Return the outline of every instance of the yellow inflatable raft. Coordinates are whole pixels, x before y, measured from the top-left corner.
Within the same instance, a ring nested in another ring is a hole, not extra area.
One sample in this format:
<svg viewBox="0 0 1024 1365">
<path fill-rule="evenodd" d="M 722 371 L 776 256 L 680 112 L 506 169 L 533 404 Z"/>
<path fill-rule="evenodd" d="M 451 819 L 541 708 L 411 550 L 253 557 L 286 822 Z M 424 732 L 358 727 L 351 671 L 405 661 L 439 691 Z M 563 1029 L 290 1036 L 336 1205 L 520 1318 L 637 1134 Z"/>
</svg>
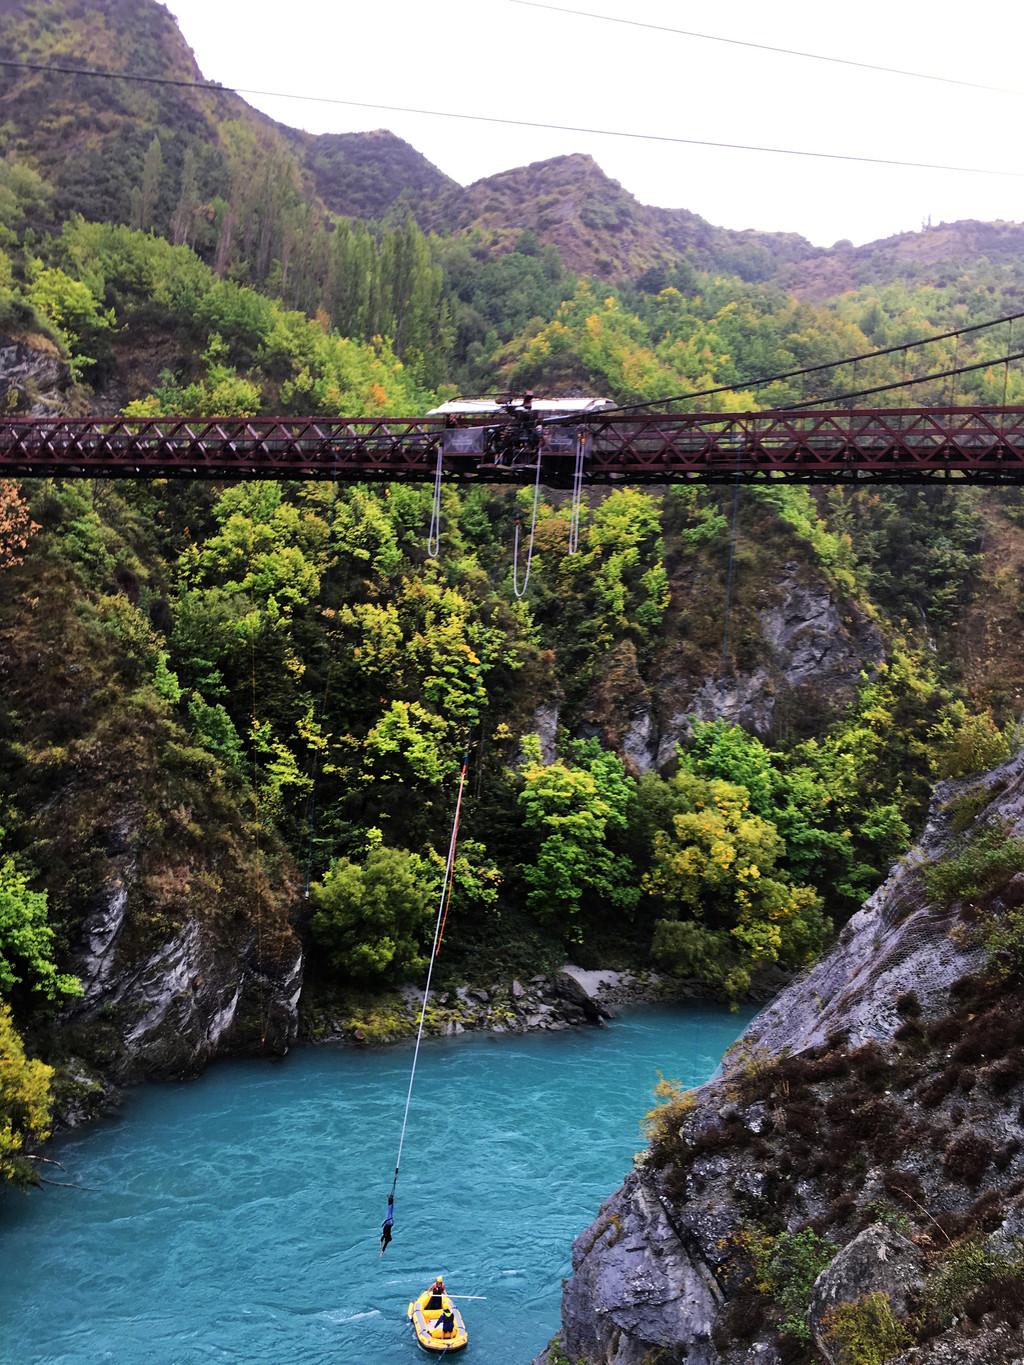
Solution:
<svg viewBox="0 0 1024 1365">
<path fill-rule="evenodd" d="M 460 1313 L 446 1294 L 441 1296 L 441 1308 L 428 1309 L 427 1305 L 432 1296 L 429 1289 L 408 1305 L 408 1316 L 419 1344 L 426 1350 L 438 1353 L 453 1352 L 464 1348 L 468 1342 L 468 1334 Z M 445 1335 L 441 1320 L 444 1309 L 450 1309 L 454 1318 L 454 1331 Z"/>
</svg>

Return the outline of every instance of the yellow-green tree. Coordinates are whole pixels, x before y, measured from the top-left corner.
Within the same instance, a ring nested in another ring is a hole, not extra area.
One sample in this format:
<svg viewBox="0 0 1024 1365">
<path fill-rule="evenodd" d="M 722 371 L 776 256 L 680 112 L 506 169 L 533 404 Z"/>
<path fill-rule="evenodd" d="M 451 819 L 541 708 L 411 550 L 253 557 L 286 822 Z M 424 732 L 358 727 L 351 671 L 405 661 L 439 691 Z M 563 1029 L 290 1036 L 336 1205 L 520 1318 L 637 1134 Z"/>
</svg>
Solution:
<svg viewBox="0 0 1024 1365">
<path fill-rule="evenodd" d="M 644 878 L 644 890 L 660 899 L 666 913 L 656 924 L 653 954 L 684 974 L 701 974 L 736 998 L 748 988 L 753 970 L 778 961 L 791 967 L 810 959 L 821 946 L 827 927 L 815 889 L 795 884 L 777 866 L 785 855 L 785 844 L 773 822 L 751 812 L 749 792 L 742 786 L 681 771 L 672 782 L 675 810 L 669 827 L 655 833 L 652 871 Z"/>
<path fill-rule="evenodd" d="M 36 1177 L 33 1165 L 24 1154 L 25 1143 L 33 1139 L 43 1140 L 49 1135 L 50 1113 L 50 1080 L 53 1069 L 40 1062 L 26 1057 L 22 1040 L 14 1026 L 9 1007 L 0 1001 L 0 1183 L 32 1184 Z"/>
</svg>

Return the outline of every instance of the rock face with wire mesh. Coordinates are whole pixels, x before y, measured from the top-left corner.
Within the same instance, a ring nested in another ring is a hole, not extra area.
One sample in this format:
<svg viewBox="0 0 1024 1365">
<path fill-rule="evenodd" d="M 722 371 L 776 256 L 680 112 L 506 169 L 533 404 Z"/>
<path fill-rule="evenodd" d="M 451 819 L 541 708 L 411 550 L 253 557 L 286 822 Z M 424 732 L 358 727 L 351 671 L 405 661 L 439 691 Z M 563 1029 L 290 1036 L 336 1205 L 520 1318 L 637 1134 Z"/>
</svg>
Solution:
<svg viewBox="0 0 1024 1365">
<path fill-rule="evenodd" d="M 986 775 L 938 785 L 923 838 L 843 932 L 832 955 L 766 1007 L 727 1056 L 722 1077 L 659 1110 L 650 1147 L 635 1159 L 635 1169 L 574 1245 L 573 1276 L 565 1286 L 560 1348 L 575 1365 L 626 1365 L 683 1359 L 703 1365 L 772 1365 L 893 1359 L 901 1365 L 1018 1365 L 1024 1355 L 1024 882 L 1021 867 L 1024 831 L 1024 753 Z M 934 872 L 975 866 L 981 869 L 969 889 Z M 964 809 L 977 813 L 965 829 Z"/>
</svg>

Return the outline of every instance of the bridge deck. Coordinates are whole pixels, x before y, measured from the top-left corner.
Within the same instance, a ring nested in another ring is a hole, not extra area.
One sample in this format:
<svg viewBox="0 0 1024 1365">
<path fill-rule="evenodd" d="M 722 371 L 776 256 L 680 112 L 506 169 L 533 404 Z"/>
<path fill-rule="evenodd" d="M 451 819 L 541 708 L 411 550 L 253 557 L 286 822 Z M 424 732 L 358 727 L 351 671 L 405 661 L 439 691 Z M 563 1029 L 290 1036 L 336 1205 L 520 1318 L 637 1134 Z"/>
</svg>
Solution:
<svg viewBox="0 0 1024 1365">
<path fill-rule="evenodd" d="M 588 484 L 758 481 L 920 483 L 938 479 L 997 484 L 1024 484 L 1024 407 L 963 407 L 780 411 L 719 414 L 590 416 L 580 429 L 588 432 L 582 479 Z M 240 480 L 267 478 L 426 482 L 434 480 L 445 418 L 357 418 L 353 419 L 273 418 L 217 420 L 35 419 L 0 419 L 0 477 L 186 478 Z M 536 469 L 534 455 L 494 463 L 494 457 L 450 452 L 442 454 L 442 478 L 466 482 L 532 482 Z M 572 485 L 575 458 L 564 439 L 559 449 L 541 451 L 542 482 L 555 487 Z"/>
</svg>

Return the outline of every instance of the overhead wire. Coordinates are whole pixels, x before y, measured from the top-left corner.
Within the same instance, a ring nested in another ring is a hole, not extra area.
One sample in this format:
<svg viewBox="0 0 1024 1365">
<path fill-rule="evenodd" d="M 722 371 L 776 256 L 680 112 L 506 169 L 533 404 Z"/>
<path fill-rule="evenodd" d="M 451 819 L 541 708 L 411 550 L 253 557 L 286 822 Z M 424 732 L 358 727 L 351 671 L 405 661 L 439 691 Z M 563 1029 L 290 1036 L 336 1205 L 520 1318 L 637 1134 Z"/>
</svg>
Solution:
<svg viewBox="0 0 1024 1365">
<path fill-rule="evenodd" d="M 34 63 L 0 58 L 0 67 L 127 81 L 265 98 L 282 99 L 503 126 L 564 132 L 662 144 L 690 146 L 832 161 L 1004 178 L 1024 178 L 1024 171 L 868 156 L 846 153 L 732 142 L 537 121 L 347 99 L 337 97 L 264 90 L 237 85 L 225 86 L 217 83 L 77 67 L 59 64 Z"/>
<path fill-rule="evenodd" d="M 906 78 L 923 80 L 1002 95 L 1023 96 L 1024 91 L 1012 88 L 996 86 L 902 68 L 892 67 L 831 55 L 810 52 L 720 35 L 708 34 L 640 20 L 598 13 L 545 3 L 541 0 L 510 0 L 510 2 L 532 8 L 657 32 L 792 57 L 844 66 Z"/>
</svg>

